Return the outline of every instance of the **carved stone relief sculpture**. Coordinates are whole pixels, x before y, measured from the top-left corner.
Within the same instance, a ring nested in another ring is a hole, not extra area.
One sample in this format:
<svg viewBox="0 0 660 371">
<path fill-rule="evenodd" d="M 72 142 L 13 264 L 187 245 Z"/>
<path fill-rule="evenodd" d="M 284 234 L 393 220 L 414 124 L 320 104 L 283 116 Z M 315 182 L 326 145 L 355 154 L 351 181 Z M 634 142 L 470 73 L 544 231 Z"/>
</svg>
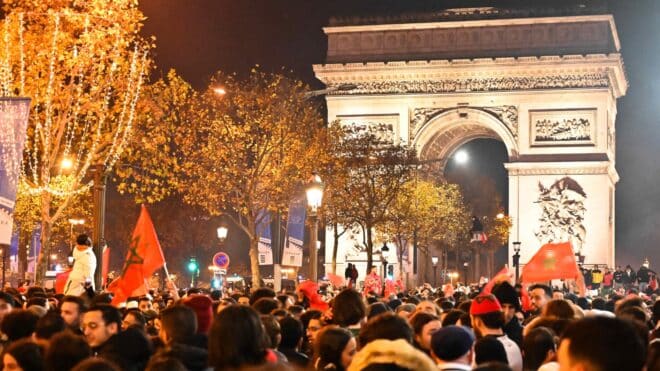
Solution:
<svg viewBox="0 0 660 371">
<path fill-rule="evenodd" d="M 518 136 L 518 107 L 511 105 L 503 105 L 505 106 L 481 107 L 461 107 L 466 108 L 474 109 L 489 113 L 505 124 L 516 140 Z M 458 108 L 456 107 L 439 108 L 415 108 L 412 110 L 410 126 L 410 139 L 412 140 L 423 126 L 434 118 L 443 113 Z"/>
<path fill-rule="evenodd" d="M 571 241 L 576 251 L 581 251 L 586 239 L 586 229 L 584 225 L 585 213 L 586 213 L 585 202 L 587 196 L 583 189 L 577 181 L 570 177 L 565 177 L 555 181 L 549 188 L 538 182 L 539 192 L 536 203 L 541 207 L 541 214 L 538 228 L 534 233 L 541 244 Z"/>
<path fill-rule="evenodd" d="M 596 127 L 595 118 L 595 109 L 593 110 L 577 110 L 555 111 L 530 111 L 531 137 L 532 146 L 573 145 L 595 145 L 595 131 Z"/>
<path fill-rule="evenodd" d="M 396 143 L 397 141 L 399 118 L 398 114 L 393 114 L 391 115 L 347 115 L 337 116 L 341 126 L 350 128 L 352 133 L 356 135 L 368 132 L 376 137 L 378 141 L 385 144 Z"/>
</svg>

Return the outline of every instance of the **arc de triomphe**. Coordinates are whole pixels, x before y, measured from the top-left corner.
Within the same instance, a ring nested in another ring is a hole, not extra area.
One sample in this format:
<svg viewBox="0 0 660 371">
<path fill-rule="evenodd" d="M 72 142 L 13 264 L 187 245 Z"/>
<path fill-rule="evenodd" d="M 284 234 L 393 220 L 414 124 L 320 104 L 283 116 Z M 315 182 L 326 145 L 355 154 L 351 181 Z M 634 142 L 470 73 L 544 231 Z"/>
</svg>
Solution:
<svg viewBox="0 0 660 371">
<path fill-rule="evenodd" d="M 328 121 L 340 120 L 343 124 L 386 127 L 391 139 L 416 146 L 421 160 L 446 159 L 461 145 L 476 138 L 491 138 L 503 142 L 508 153 L 509 203 L 508 208 L 513 224 L 509 240 L 509 257 L 513 252 L 513 241 L 521 241 L 521 263 L 525 264 L 544 242 L 571 240 L 575 248 L 586 257 L 585 263 L 614 266 L 615 186 L 619 178 L 615 166 L 617 99 L 626 93 L 627 85 L 616 27 L 612 14 L 563 16 L 528 12 L 521 18 L 517 12 L 488 8 L 448 10 L 432 19 L 429 15 L 420 22 L 409 16 L 404 23 L 390 18 L 375 24 L 363 19 L 334 19 L 324 30 L 328 38 L 327 63 L 314 66 L 315 76 L 330 88 L 343 84 L 356 84 L 355 89 L 335 92 L 327 97 Z M 342 273 L 344 260 L 362 261 L 350 236 L 343 238 L 338 255 L 337 271 Z M 330 252 L 328 247 L 326 263 L 329 268 Z M 325 246 L 333 246 L 330 238 Z M 410 265 L 403 270 L 411 273 Z"/>
</svg>

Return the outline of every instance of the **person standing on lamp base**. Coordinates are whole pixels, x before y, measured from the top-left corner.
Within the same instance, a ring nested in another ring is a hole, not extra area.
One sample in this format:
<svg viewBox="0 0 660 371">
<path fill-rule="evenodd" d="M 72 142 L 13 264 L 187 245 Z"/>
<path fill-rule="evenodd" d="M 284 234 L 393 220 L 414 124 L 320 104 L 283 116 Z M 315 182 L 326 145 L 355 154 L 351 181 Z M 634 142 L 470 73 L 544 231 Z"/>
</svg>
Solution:
<svg viewBox="0 0 660 371">
<path fill-rule="evenodd" d="M 87 287 L 91 284 L 91 289 L 94 290 L 94 275 L 97 265 L 96 258 L 93 251 L 91 238 L 85 234 L 80 234 L 76 240 L 76 245 L 73 250 L 72 254 L 74 259 L 73 267 L 65 284 L 64 295 L 68 295 L 79 296 L 86 292 Z"/>
</svg>

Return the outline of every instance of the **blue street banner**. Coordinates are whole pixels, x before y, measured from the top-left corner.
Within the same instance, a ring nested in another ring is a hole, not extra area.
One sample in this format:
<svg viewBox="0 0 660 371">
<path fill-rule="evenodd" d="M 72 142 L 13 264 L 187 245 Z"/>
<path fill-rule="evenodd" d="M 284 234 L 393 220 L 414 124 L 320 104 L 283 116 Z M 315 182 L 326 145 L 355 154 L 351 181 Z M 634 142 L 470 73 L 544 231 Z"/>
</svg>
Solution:
<svg viewBox="0 0 660 371">
<path fill-rule="evenodd" d="M 30 100 L 29 98 L 15 98 L 1 97 L 0 102 L 0 244 L 10 245 L 12 236 L 13 214 L 19 177 L 28 120 Z"/>
<path fill-rule="evenodd" d="M 270 213 L 266 210 L 259 210 L 258 220 L 260 221 L 257 226 L 257 234 L 259 238 L 258 247 L 258 253 L 259 265 L 273 265 L 273 259 L 272 242 L 270 224 L 271 224 Z"/>
<path fill-rule="evenodd" d="M 304 198 L 300 198 L 290 203 L 287 227 L 287 232 L 286 243 L 283 250 L 282 265 L 291 266 L 295 266 L 302 267 L 303 255 L 304 224 L 306 213 L 306 207 Z"/>
</svg>

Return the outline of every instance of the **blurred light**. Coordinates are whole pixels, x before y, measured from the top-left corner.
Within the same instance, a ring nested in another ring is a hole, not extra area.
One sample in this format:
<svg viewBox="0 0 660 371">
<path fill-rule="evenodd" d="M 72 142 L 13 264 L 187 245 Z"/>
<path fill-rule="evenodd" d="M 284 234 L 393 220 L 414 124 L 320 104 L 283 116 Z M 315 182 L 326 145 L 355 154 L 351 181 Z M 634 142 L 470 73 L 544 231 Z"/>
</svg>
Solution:
<svg viewBox="0 0 660 371">
<path fill-rule="evenodd" d="M 223 96 L 227 94 L 227 93 L 224 87 L 218 86 L 219 87 L 214 87 L 213 90 L 214 93 L 219 96 Z"/>
<path fill-rule="evenodd" d="M 498 219 L 503 219 L 505 215 L 503 214 L 505 213 L 501 213 L 501 212 L 497 214 L 496 217 Z"/>
<path fill-rule="evenodd" d="M 459 164 L 464 164 L 468 162 L 469 161 L 469 157 L 468 153 L 464 150 L 459 150 L 454 156 L 454 160 Z"/>
<path fill-rule="evenodd" d="M 73 163 L 72 159 L 68 157 L 64 157 L 61 162 L 60 167 L 63 170 L 69 170 L 73 167 Z"/>
<path fill-rule="evenodd" d="M 221 226 L 217 228 L 217 236 L 219 240 L 224 241 L 227 237 L 228 233 L 228 229 L 226 226 L 222 225 Z"/>
<path fill-rule="evenodd" d="M 310 178 L 308 182 L 306 192 L 308 205 L 312 211 L 312 212 L 316 212 L 319 207 L 320 207 L 322 202 L 324 185 L 319 175 L 314 173 Z"/>
</svg>

